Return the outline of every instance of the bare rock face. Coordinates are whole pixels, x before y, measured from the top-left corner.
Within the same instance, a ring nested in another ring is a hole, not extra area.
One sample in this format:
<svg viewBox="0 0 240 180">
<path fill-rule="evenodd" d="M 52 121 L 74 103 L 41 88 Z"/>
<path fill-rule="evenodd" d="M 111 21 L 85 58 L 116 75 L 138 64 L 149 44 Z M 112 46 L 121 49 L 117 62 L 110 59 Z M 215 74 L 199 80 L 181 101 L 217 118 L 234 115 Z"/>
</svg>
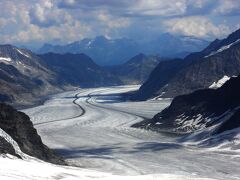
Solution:
<svg viewBox="0 0 240 180">
<path fill-rule="evenodd" d="M 16 105 L 20 104 L 24 105 L 28 105 L 32 104 L 37 101 L 39 97 L 47 95 L 47 94 L 55 92 L 61 88 L 57 87 L 59 81 L 57 75 L 53 72 L 43 63 L 39 57 L 30 51 L 25 49 L 18 48 L 14 46 L 10 45 L 0 45 L 0 102 L 7 102 Z"/>
<path fill-rule="evenodd" d="M 18 144 L 22 152 L 48 162 L 56 164 L 61 164 L 65 165 L 66 164 L 63 159 L 56 155 L 53 150 L 50 149 L 45 145 L 43 143 L 35 128 L 34 128 L 32 123 L 27 115 L 23 113 L 16 110 L 10 106 L 2 103 L 0 105 L 0 128 L 3 130 L 13 138 Z M 8 151 L 12 153 L 14 153 L 11 148 L 12 147 L 6 146 L 5 148 L 9 149 Z M 4 141 L 2 141 L 3 143 L 4 145 Z M 5 151 L 4 149 L 1 150 Z"/>
<path fill-rule="evenodd" d="M 0 137 L 0 154 L 10 154 L 14 156 L 19 157 L 16 153 L 12 145 L 6 141 L 3 137 Z"/>
<path fill-rule="evenodd" d="M 107 86 L 118 85 L 122 84 L 118 77 L 113 74 L 110 73 L 102 67 L 96 64 L 91 58 L 84 54 L 72 54 L 68 53 L 66 54 L 46 53 L 48 54 L 38 55 L 51 71 L 55 72 L 59 78 L 63 83 L 70 84 L 75 86 L 86 87 L 92 87 Z"/>
<path fill-rule="evenodd" d="M 166 97 L 171 98 L 188 93 L 201 89 L 207 88 L 225 76 L 231 77 L 236 76 L 240 73 L 240 28 L 239 30 L 229 35 L 226 39 L 220 40 L 216 40 L 210 44 L 207 48 L 200 52 L 191 54 L 185 58 L 181 60 L 177 61 L 174 60 L 166 62 L 160 62 L 158 66 L 153 70 L 148 80 L 140 87 L 139 91 L 135 94 L 135 99 L 145 100 L 146 99 L 158 96 L 162 94 L 162 98 Z"/>
<path fill-rule="evenodd" d="M 162 58 L 158 56 L 148 56 L 143 54 L 139 54 L 135 56 L 128 61 L 123 64 L 119 65 L 104 67 L 113 74 L 117 75 L 124 84 L 141 84 L 145 81 L 146 81 L 149 76 L 151 72 L 159 63 L 160 62 L 169 60 L 166 58 Z"/>
</svg>

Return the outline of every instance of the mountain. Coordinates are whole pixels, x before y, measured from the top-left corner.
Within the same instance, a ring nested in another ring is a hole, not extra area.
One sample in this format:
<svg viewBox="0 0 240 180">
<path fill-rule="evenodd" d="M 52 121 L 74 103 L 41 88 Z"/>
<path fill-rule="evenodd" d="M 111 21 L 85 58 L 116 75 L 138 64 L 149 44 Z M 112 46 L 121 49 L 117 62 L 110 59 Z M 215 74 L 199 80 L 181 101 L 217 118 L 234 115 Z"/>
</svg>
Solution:
<svg viewBox="0 0 240 180">
<path fill-rule="evenodd" d="M 189 93 L 196 90 L 210 87 L 213 83 L 218 81 L 225 76 L 231 77 L 240 74 L 240 29 L 230 35 L 226 39 L 220 40 L 216 40 L 210 44 L 207 48 L 202 51 L 197 53 L 193 53 L 189 55 L 181 61 L 176 61 L 160 62 L 158 66 L 154 69 L 149 78 L 140 88 L 134 98 L 142 100 L 158 96 L 165 97 L 174 97 L 178 95 Z"/>
<path fill-rule="evenodd" d="M 134 127 L 139 127 L 149 129 L 156 131 L 164 131 L 178 133 L 182 134 L 189 133 L 197 133 L 189 137 L 185 137 L 185 141 L 193 138 L 197 140 L 207 139 L 207 141 L 203 141 L 202 144 L 215 143 L 217 144 L 224 140 L 233 141 L 236 134 L 239 133 L 240 121 L 240 93 L 240 76 L 232 78 L 228 81 L 221 87 L 217 89 L 205 89 L 196 91 L 190 94 L 175 97 L 170 106 L 161 112 L 159 114 L 155 115 L 153 119 L 144 121 L 134 125 Z M 211 138 L 211 141 L 208 139 Z"/>
<path fill-rule="evenodd" d="M 51 53 L 40 55 L 39 56 L 26 49 L 21 49 L 11 45 L 0 45 L 0 101 L 10 103 L 16 106 L 31 105 L 40 101 L 42 97 L 50 94 L 59 92 L 65 89 L 73 89 L 73 87 L 91 87 L 102 86 L 121 85 L 122 81 L 116 76 L 112 74 L 108 71 L 94 63 L 91 58 L 83 54 L 61 54 Z"/>
<path fill-rule="evenodd" d="M 0 45 L 0 100 L 3 101 L 14 102 L 17 104 L 25 104 L 31 101 L 33 102 L 39 97 L 58 90 L 56 87 L 57 82 L 56 75 L 46 67 L 46 65 L 42 63 L 39 57 L 30 51 L 23 49 L 18 48 L 14 46 L 8 45 Z"/>
<path fill-rule="evenodd" d="M 121 85 L 122 83 L 118 78 L 118 77 L 110 73 L 103 68 L 94 63 L 91 58 L 83 54 L 72 54 L 68 53 L 66 54 L 46 53 L 48 54 L 38 55 L 41 59 L 47 66 L 50 70 L 57 74 L 58 77 L 63 84 L 70 84 L 74 86 L 87 87 L 107 86 L 116 85 Z"/>
<path fill-rule="evenodd" d="M 157 56 L 147 56 L 143 54 L 138 54 L 125 63 L 124 64 L 106 67 L 107 70 L 119 77 L 124 84 L 141 84 L 146 80 L 153 69 L 157 66 L 159 62 L 166 60 L 168 60 L 166 58 L 162 58 Z"/>
<path fill-rule="evenodd" d="M 82 39 L 84 40 L 74 42 L 66 45 L 61 45 L 63 46 L 57 45 L 46 44 L 37 52 L 41 54 L 51 52 L 63 54 L 68 53 L 83 53 L 94 59 L 95 62 L 100 65 L 111 65 L 120 64 L 124 62 L 139 53 L 138 44 L 134 41 L 130 39 L 125 38 L 112 40 L 107 38 L 103 36 L 99 36 L 93 39 Z"/>
<path fill-rule="evenodd" d="M 169 33 L 164 33 L 166 34 L 163 34 L 157 38 L 149 42 L 147 46 L 140 48 L 142 49 L 144 53 L 151 54 L 155 54 L 157 53 L 163 57 L 174 58 L 183 58 L 189 54 L 193 52 L 197 52 L 204 49 L 205 48 L 209 45 L 209 42 L 205 40 L 189 36 L 179 36 L 173 35 Z M 147 49 L 144 51 L 145 47 Z"/>
<path fill-rule="evenodd" d="M 5 154 L 9 153 L 16 156 L 21 158 L 21 152 L 40 159 L 51 163 L 58 164 L 66 165 L 66 163 L 59 157 L 55 154 L 53 150 L 49 149 L 46 145 L 43 144 L 41 139 L 33 125 L 28 116 L 23 113 L 16 110 L 10 106 L 2 103 L 0 103 L 0 152 Z M 20 150 L 17 150 L 19 146 Z"/>
<path fill-rule="evenodd" d="M 50 52 L 58 53 L 62 54 L 69 53 L 83 53 L 91 57 L 97 64 L 106 66 L 122 64 L 127 62 L 127 60 L 135 56 L 140 53 L 149 54 L 156 54 L 162 57 L 184 57 L 191 52 L 199 51 L 199 49 L 203 49 L 209 44 L 208 41 L 203 40 L 192 37 L 182 36 L 180 37 L 169 34 L 163 34 L 158 38 L 145 42 L 138 42 L 134 40 L 125 38 L 117 39 L 108 39 L 103 36 L 99 36 L 93 39 L 85 39 L 78 41 L 65 45 L 57 45 L 45 44 L 39 49 L 38 53 L 42 54 Z"/>
</svg>

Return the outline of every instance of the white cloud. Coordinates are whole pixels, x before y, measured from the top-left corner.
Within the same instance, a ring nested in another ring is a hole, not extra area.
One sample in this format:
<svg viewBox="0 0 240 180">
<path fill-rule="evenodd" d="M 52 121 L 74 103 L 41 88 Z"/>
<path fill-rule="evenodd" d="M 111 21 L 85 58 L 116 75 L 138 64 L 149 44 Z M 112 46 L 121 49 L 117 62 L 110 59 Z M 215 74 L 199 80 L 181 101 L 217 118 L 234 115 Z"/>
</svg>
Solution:
<svg viewBox="0 0 240 180">
<path fill-rule="evenodd" d="M 46 42 L 50 40 L 56 39 L 60 39 L 63 42 L 69 42 L 84 38 L 86 36 L 88 36 L 88 32 L 92 31 L 91 30 L 88 26 L 82 25 L 80 22 L 76 21 L 75 23 L 74 21 L 70 27 L 69 24 L 63 24 L 58 27 L 59 26 L 54 26 L 47 28 L 42 28 L 36 25 L 32 24 L 30 24 L 27 28 L 27 29 L 20 31 L 17 34 L 13 35 L 4 35 L 1 37 L 3 41 L 10 42 L 28 42 L 33 41 Z"/>
<path fill-rule="evenodd" d="M 235 30 L 238 23 L 236 16 L 233 18 L 228 15 L 240 13 L 238 10 L 240 5 L 239 0 L 146 0 L 122 0 L 118 1 L 114 0 L 13 0 L 9 1 L 5 0 L 0 1 L 0 30 L 1 28 L 0 39 L 1 43 L 27 42 L 36 41 L 45 41 L 50 42 L 55 39 L 59 39 L 63 42 L 75 41 L 85 37 L 93 37 L 99 35 L 103 35 L 111 37 L 125 37 L 142 38 L 142 34 L 146 37 L 156 37 L 164 31 L 180 34 L 191 35 L 201 37 L 222 36 L 230 33 L 228 26 Z M 211 18 L 212 22 L 207 18 Z"/>
<path fill-rule="evenodd" d="M 210 6 L 217 5 L 219 1 L 220 0 L 188 0 L 187 3 L 187 5 L 191 8 L 196 8 L 201 9 L 208 8 Z"/>
<path fill-rule="evenodd" d="M 31 23 L 35 24 L 39 26 L 50 26 L 59 25 L 63 23 L 65 23 L 66 20 L 68 20 L 68 16 L 70 16 L 71 15 L 67 12 L 63 10 L 59 9 L 49 0 L 41 0 L 40 2 L 35 4 L 29 11 L 31 19 Z"/>
<path fill-rule="evenodd" d="M 240 1 L 238 0 L 219 0 L 219 2 L 216 8 L 211 11 L 215 14 L 230 14 L 228 15 L 235 14 L 240 14 Z"/>
<path fill-rule="evenodd" d="M 4 28 L 5 26 L 6 24 L 7 26 L 8 20 L 4 18 L 0 18 L 0 28 Z"/>
<path fill-rule="evenodd" d="M 6 33 L 1 33 L 0 36 L 1 43 L 12 43 L 21 42 L 21 43 L 34 41 L 45 42 L 55 39 L 59 39 L 64 42 L 77 40 L 89 35 L 89 33 L 91 30 L 89 26 L 80 22 L 79 20 L 74 18 L 67 12 L 59 9 L 54 6 L 53 1 L 45 0 L 40 0 L 42 1 L 37 1 L 38 3 L 31 5 L 26 5 L 28 1 L 21 1 L 21 3 L 7 2 L 6 3 L 0 2 L 0 7 L 4 5 L 6 9 L 1 9 L 4 11 L 0 11 L 0 22 L 1 28 L 5 28 Z M 1 18 L 5 16 L 1 13 L 7 13 L 7 18 Z M 34 16 L 31 16 L 31 13 L 34 13 Z M 9 10 L 13 10 L 10 13 Z M 34 22 L 32 21 L 34 17 Z"/>
<path fill-rule="evenodd" d="M 186 0 L 167 0 L 169 1 L 163 0 L 140 0 L 130 6 L 129 8 L 129 12 L 132 14 L 150 16 L 170 16 L 181 15 L 185 13 L 186 9 Z"/>
<path fill-rule="evenodd" d="M 167 28 L 168 31 L 174 33 L 178 34 L 182 34 L 190 36 L 201 37 L 217 37 L 221 36 L 226 35 L 231 32 L 230 31 L 229 28 L 225 25 L 224 24 L 214 25 L 208 18 L 199 16 L 191 16 L 193 17 L 177 18 L 165 21 L 165 23 L 164 23 Z"/>
<path fill-rule="evenodd" d="M 117 17 L 113 17 L 106 13 L 99 13 L 99 15 L 97 17 L 98 21 L 99 19 L 101 23 L 103 23 L 104 26 L 111 29 L 116 28 L 124 28 L 128 26 L 129 26 L 130 22 L 128 18 Z"/>
</svg>

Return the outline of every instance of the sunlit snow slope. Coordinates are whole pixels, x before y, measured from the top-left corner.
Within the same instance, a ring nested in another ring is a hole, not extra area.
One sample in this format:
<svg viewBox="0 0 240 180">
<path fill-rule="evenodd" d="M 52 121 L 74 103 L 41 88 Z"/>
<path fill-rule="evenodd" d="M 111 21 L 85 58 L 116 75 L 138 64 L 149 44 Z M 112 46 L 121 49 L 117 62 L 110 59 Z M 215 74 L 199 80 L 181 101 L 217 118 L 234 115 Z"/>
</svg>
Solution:
<svg viewBox="0 0 240 180">
<path fill-rule="evenodd" d="M 121 102 L 119 99 L 119 93 L 135 90 L 139 86 L 122 86 L 116 87 L 89 89 L 80 89 L 76 91 L 67 92 L 60 94 L 54 96 L 43 105 L 33 108 L 24 110 L 30 117 L 42 138 L 44 143 L 56 150 L 61 155 L 72 165 L 79 166 L 82 168 L 91 169 L 123 176 L 126 175 L 132 175 L 136 176 L 150 174 L 158 174 L 159 179 L 166 174 L 170 174 L 174 177 L 184 177 L 185 179 L 202 178 L 227 179 L 239 179 L 240 175 L 239 169 L 240 165 L 239 156 L 226 153 L 217 152 L 199 148 L 192 146 L 188 146 L 177 143 L 176 138 L 172 135 L 162 134 L 144 130 L 131 128 L 131 125 L 146 118 L 151 118 L 157 113 L 170 104 L 168 100 L 139 102 Z"/>
</svg>

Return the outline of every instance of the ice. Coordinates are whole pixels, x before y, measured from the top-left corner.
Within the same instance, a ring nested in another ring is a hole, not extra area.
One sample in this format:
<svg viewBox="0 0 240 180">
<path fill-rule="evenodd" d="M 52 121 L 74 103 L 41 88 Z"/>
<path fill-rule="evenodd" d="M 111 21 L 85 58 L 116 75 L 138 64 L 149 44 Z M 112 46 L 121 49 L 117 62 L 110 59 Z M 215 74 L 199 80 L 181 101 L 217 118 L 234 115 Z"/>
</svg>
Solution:
<svg viewBox="0 0 240 180">
<path fill-rule="evenodd" d="M 218 179 L 236 179 L 240 177 L 239 166 L 240 168 L 240 160 L 235 160 L 229 161 L 229 158 L 236 158 L 236 156 L 229 155 L 207 151 L 195 146 L 182 144 L 177 141 L 177 137 L 145 130 L 141 129 L 131 128 L 132 124 L 152 117 L 170 104 L 170 101 L 161 100 L 140 102 L 124 102 L 119 98 L 119 94 L 137 89 L 140 86 L 121 86 L 119 87 L 108 87 L 85 89 L 67 92 L 52 96 L 44 105 L 24 110 L 30 117 L 42 138 L 44 143 L 55 150 L 61 155 L 72 165 L 116 175 L 121 178 L 128 176 L 156 179 L 172 178 L 179 179 L 209 178 Z M 200 120 L 202 115 L 198 115 L 193 123 L 195 126 Z M 74 100 L 80 107 L 73 103 Z M 180 118 L 186 118 L 183 114 Z"/>
</svg>

